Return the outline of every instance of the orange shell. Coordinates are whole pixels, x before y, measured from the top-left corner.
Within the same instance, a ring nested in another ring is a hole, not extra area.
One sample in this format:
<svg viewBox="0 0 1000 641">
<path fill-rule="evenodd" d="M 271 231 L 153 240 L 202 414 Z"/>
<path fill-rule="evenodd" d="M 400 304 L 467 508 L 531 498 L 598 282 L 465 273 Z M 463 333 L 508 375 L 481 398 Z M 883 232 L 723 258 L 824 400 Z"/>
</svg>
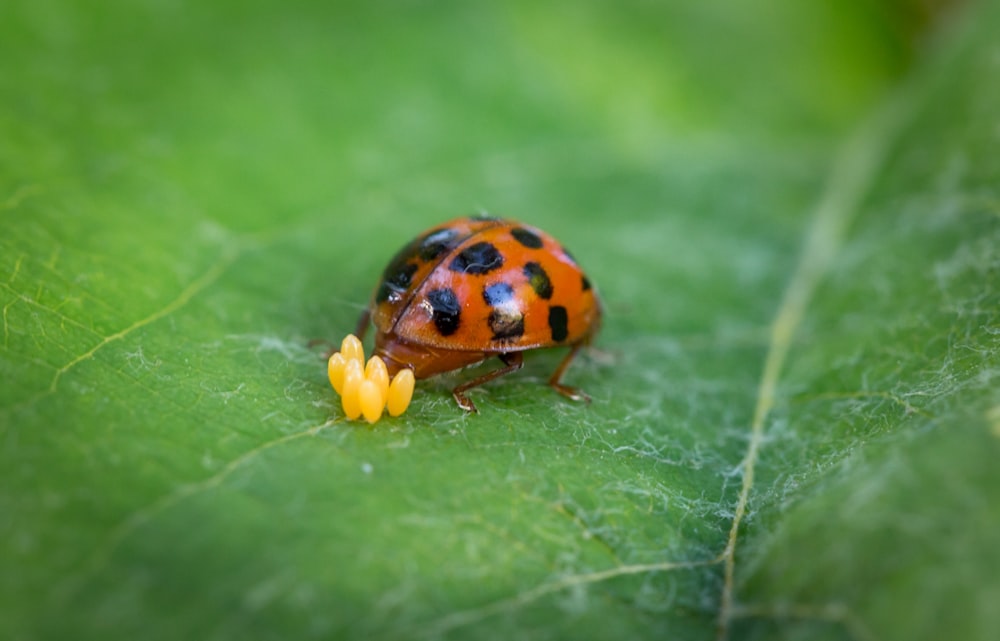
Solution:
<svg viewBox="0 0 1000 641">
<path fill-rule="evenodd" d="M 377 330 L 376 351 L 389 361 L 390 371 L 398 369 L 395 365 L 413 368 L 418 379 L 480 361 L 491 355 L 586 342 L 597 331 L 602 311 L 596 292 L 574 260 L 557 241 L 544 232 L 515 221 L 480 217 L 460 218 L 428 230 L 399 251 L 386 268 L 370 304 L 371 317 Z"/>
</svg>

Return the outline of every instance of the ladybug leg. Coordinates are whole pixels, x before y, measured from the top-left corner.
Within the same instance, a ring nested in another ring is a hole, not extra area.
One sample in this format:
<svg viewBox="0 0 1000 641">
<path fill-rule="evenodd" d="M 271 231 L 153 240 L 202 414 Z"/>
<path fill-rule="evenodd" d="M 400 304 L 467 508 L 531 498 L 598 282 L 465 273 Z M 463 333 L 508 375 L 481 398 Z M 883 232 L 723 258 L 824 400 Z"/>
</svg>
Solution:
<svg viewBox="0 0 1000 641">
<path fill-rule="evenodd" d="M 472 400 L 464 392 L 500 377 L 521 369 L 523 365 L 523 352 L 514 352 L 498 355 L 504 366 L 458 386 L 452 390 L 453 396 L 459 407 L 467 412 L 478 413 L 478 410 Z"/>
<path fill-rule="evenodd" d="M 589 403 L 591 400 L 590 396 L 578 388 L 563 385 L 560 381 L 566 370 L 583 345 L 583 342 L 579 342 L 572 346 L 569 352 L 560 363 L 548 381 L 549 386 L 562 395 L 574 401 L 585 401 Z"/>
<path fill-rule="evenodd" d="M 356 326 L 355 333 L 359 340 L 363 340 L 366 333 L 369 327 L 371 315 L 370 310 L 366 308 L 360 315 Z"/>
</svg>

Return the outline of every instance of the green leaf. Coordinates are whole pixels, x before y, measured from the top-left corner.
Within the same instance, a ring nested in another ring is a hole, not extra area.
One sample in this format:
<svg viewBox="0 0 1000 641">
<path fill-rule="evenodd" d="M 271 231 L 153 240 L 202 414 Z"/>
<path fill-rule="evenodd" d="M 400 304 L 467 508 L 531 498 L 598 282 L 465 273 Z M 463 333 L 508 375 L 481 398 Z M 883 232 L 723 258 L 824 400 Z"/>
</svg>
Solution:
<svg viewBox="0 0 1000 641">
<path fill-rule="evenodd" d="M 31 0 L 0 11 L 0 171 L 0 637 L 13 639 L 464 638 L 991 639 L 1000 627 L 1000 467 L 1000 173 L 995 3 L 972 4 L 942 19 L 928 40 L 922 2 L 628 3 L 504 4 L 73 2 Z M 352 328 L 383 266 L 398 247 L 431 224 L 480 209 L 529 221 L 567 243 L 600 290 L 607 313 L 595 350 L 576 361 L 565 379 L 594 396 L 591 405 L 569 403 L 543 385 L 562 353 L 531 354 L 524 370 L 473 392 L 481 415 L 463 416 L 448 391 L 472 371 L 421 382 L 407 415 L 368 426 L 343 420 L 314 339 L 337 341 Z"/>
</svg>

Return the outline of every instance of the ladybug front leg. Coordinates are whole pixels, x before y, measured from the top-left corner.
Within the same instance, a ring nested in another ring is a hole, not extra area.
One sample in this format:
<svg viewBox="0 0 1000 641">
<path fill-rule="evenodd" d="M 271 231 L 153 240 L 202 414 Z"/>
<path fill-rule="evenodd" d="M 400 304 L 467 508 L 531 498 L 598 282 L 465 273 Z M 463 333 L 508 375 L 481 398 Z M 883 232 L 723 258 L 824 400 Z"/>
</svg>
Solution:
<svg viewBox="0 0 1000 641">
<path fill-rule="evenodd" d="M 581 341 L 572 346 L 568 354 L 567 354 L 549 379 L 548 383 L 555 391 L 568 398 L 575 401 L 585 401 L 589 403 L 591 400 L 590 396 L 578 388 L 568 386 L 561 384 L 561 379 L 566 370 L 581 348 L 585 344 Z"/>
<path fill-rule="evenodd" d="M 452 390 L 453 396 L 459 406 L 467 412 L 479 413 L 472 400 L 467 397 L 465 392 L 500 377 L 521 369 L 523 365 L 523 352 L 511 352 L 497 355 L 506 366 L 487 373 L 477 378 L 457 386 Z"/>
</svg>

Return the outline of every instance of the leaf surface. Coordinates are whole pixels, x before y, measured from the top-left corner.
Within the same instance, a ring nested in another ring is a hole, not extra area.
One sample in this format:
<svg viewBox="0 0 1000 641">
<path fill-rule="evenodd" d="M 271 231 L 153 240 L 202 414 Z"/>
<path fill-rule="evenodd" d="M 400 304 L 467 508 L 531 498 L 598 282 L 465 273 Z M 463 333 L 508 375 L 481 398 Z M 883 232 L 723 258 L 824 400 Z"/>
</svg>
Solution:
<svg viewBox="0 0 1000 641">
<path fill-rule="evenodd" d="M 1000 357 L 1000 173 L 995 3 L 966 6 L 910 58 L 907 4 L 774 2 L 743 9 L 719 2 L 672 5 L 437 5 L 313 3 L 14 2 L 0 22 L 0 376 L 0 637 L 13 639 L 342 638 L 989 639 L 999 627 L 1000 527 Z M 608 314 L 595 350 L 575 363 L 565 379 L 594 396 L 590 406 L 569 403 L 543 385 L 562 354 L 532 353 L 524 370 L 472 393 L 482 414 L 464 417 L 447 392 L 470 371 L 420 383 L 408 414 L 370 428 L 343 420 L 314 339 L 338 340 L 351 329 L 392 252 L 426 227 L 479 209 L 529 221 L 568 245 L 599 289 Z"/>
</svg>

